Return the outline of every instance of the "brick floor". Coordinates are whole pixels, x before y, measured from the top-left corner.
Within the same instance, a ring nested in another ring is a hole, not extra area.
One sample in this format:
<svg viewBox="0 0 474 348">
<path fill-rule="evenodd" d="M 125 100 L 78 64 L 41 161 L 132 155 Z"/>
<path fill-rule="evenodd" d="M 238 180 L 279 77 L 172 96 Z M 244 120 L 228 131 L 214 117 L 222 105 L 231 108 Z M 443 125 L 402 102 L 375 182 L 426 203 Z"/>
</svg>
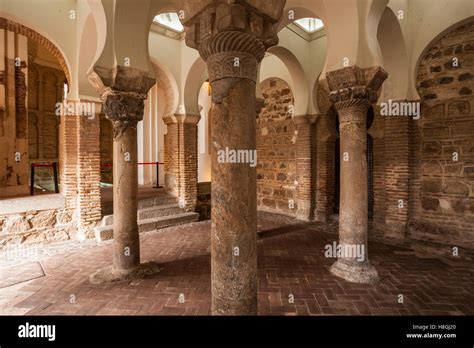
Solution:
<svg viewBox="0 0 474 348">
<path fill-rule="evenodd" d="M 369 242 L 369 251 L 371 260 L 378 270 L 381 280 L 377 285 L 352 284 L 331 275 L 328 270 L 334 260 L 325 258 L 324 246 L 337 240 L 332 228 L 318 224 L 297 222 L 292 219 L 270 214 L 259 214 L 258 265 L 259 287 L 259 314 L 264 315 L 474 315 L 474 264 L 471 259 L 424 255 L 407 248 L 376 242 Z M 52 256 L 40 261 L 45 275 L 30 281 L 0 289 L 0 314 L 68 315 L 72 314 L 99 315 L 208 315 L 210 310 L 210 222 L 205 222 L 179 226 L 141 236 L 142 261 L 155 261 L 163 266 L 162 272 L 150 278 L 113 284 L 91 285 L 87 277 L 97 269 L 110 264 L 112 256 L 111 243 Z M 403 303 L 398 303 L 399 295 L 403 295 Z"/>
</svg>

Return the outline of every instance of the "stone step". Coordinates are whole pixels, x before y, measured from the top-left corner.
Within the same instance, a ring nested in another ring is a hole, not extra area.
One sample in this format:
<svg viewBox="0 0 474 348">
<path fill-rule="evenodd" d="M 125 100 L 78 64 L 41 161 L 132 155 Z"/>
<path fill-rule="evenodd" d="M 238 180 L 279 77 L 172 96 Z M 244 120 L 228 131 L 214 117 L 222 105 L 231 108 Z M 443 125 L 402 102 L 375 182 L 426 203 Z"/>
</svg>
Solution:
<svg viewBox="0 0 474 348">
<path fill-rule="evenodd" d="M 149 208 L 166 205 L 173 204 L 178 204 L 178 198 L 167 194 L 162 194 L 164 195 L 161 195 L 149 198 L 141 199 L 138 202 L 138 209 L 144 209 Z"/>
<path fill-rule="evenodd" d="M 138 220 L 138 228 L 140 233 L 152 231 L 163 228 L 178 225 L 194 222 L 199 220 L 199 214 L 192 212 L 187 213 L 183 213 L 169 216 L 165 216 L 142 220 Z M 109 225 L 105 226 L 95 227 L 96 241 L 103 241 L 113 239 L 113 225 Z"/>
<path fill-rule="evenodd" d="M 180 214 L 185 213 L 185 209 L 180 207 L 175 203 L 171 204 L 163 205 L 150 208 L 140 209 L 138 212 L 138 220 L 144 220 L 156 218 L 160 217 L 176 215 Z"/>
<path fill-rule="evenodd" d="M 161 217 L 170 216 L 184 213 L 186 211 L 181 208 L 175 203 L 171 204 L 156 206 L 149 208 L 138 209 L 138 221 L 156 218 Z M 109 226 L 113 225 L 113 215 L 108 215 L 103 217 L 101 224 L 101 226 Z"/>
</svg>

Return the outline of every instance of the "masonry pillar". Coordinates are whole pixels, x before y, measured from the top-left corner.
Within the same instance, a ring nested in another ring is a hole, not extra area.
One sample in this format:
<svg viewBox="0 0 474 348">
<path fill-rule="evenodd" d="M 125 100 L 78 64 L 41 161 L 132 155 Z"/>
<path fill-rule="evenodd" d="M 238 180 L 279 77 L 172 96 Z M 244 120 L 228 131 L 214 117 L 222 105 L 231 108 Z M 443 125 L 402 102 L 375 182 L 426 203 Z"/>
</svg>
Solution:
<svg viewBox="0 0 474 348">
<path fill-rule="evenodd" d="M 167 176 L 166 182 L 168 187 L 173 193 L 179 197 L 180 206 L 184 207 L 188 211 L 195 211 L 197 200 L 198 166 L 198 156 L 197 152 L 198 140 L 198 129 L 197 125 L 200 119 L 200 115 L 192 115 L 190 114 L 182 115 L 178 115 L 168 116 L 163 118 L 168 127 L 167 144 L 170 154 L 165 165 Z"/>
<path fill-rule="evenodd" d="M 331 92 L 330 97 L 339 115 L 340 129 L 340 202 L 339 229 L 339 246 L 343 252 L 330 269 L 333 274 L 351 282 L 362 283 L 375 283 L 378 279 L 378 274 L 375 268 L 370 265 L 367 248 L 368 217 L 367 173 L 367 156 L 366 149 L 367 137 L 366 132 L 367 112 L 371 104 L 377 101 L 377 92 L 388 75 L 379 67 L 361 69 L 356 66 L 326 73 Z"/>
<path fill-rule="evenodd" d="M 257 223 L 256 176 L 256 167 L 246 163 L 222 160 L 221 151 L 256 151 L 256 90 L 257 68 L 264 56 L 266 49 L 278 42 L 275 26 L 281 15 L 285 1 L 246 1 L 235 3 L 226 1 L 204 2 L 195 2 L 181 1 L 186 20 L 183 23 L 187 29 L 186 42 L 188 46 L 198 49 L 201 56 L 207 63 L 212 91 L 212 210 L 211 255 L 212 311 L 213 315 L 257 315 L 257 276 L 256 227 Z"/>
<path fill-rule="evenodd" d="M 311 134 L 313 128 L 308 117 L 304 116 L 294 118 L 297 132 L 296 143 L 296 167 L 298 188 L 297 191 L 297 219 L 308 221 L 313 218 L 313 205 L 312 193 L 313 189 L 312 156 L 312 138 Z"/>
<path fill-rule="evenodd" d="M 139 72 L 122 68 L 120 72 L 124 79 L 120 81 L 122 88 L 100 88 L 103 102 L 103 111 L 108 119 L 112 122 L 113 128 L 113 193 L 114 215 L 114 230 L 113 265 L 99 270 L 91 276 L 91 282 L 95 283 L 106 282 L 142 277 L 159 271 L 159 267 L 153 263 L 140 264 L 140 246 L 137 220 L 138 198 L 138 162 L 137 139 L 137 123 L 143 119 L 144 109 L 144 101 L 147 96 L 147 92 L 155 81 L 143 78 L 143 82 L 132 91 L 126 91 L 123 87 L 137 81 L 136 75 L 141 76 Z M 125 79 L 128 74 L 130 80 Z"/>
</svg>

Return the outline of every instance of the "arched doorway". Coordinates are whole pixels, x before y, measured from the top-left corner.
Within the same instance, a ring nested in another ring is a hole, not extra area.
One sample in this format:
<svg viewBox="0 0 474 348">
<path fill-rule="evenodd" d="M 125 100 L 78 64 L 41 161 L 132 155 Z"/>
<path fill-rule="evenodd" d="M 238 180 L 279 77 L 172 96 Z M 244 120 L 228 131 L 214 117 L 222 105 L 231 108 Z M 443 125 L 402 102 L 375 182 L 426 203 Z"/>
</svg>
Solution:
<svg viewBox="0 0 474 348">
<path fill-rule="evenodd" d="M 0 18 L 0 28 L 6 33 L 1 43 L 4 54 L 0 68 L 3 72 L 1 79 L 2 95 L 5 105 L 0 105 L 0 156 L 7 159 L 0 169 L 0 196 L 22 196 L 31 194 L 59 192 L 59 130 L 61 110 L 67 84 L 70 79 L 66 61 L 58 48 L 50 41 L 37 32 L 25 26 L 5 18 Z"/>
</svg>

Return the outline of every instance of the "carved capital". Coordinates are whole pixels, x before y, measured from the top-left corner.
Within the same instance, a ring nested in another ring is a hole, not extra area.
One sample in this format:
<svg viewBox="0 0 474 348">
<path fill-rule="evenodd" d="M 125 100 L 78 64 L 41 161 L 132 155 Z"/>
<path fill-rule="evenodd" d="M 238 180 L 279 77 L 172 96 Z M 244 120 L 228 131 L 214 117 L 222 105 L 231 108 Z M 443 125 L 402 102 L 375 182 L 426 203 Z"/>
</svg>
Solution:
<svg viewBox="0 0 474 348">
<path fill-rule="evenodd" d="M 244 78 L 249 79 L 255 82 L 257 77 L 258 61 L 254 56 L 246 53 L 234 52 L 217 53 L 209 57 L 207 61 L 210 82 L 212 83 L 225 78 Z"/>
<path fill-rule="evenodd" d="M 258 65 L 262 60 L 268 47 L 278 44 L 277 28 L 286 0 L 244 0 L 238 1 L 216 0 L 182 0 L 178 2 L 179 12 L 185 17 L 181 20 L 186 30 L 186 43 L 189 47 L 197 49 L 203 59 L 207 62 L 210 80 L 212 87 L 212 97 L 214 102 L 219 103 L 227 96 L 230 89 L 241 79 L 248 79 L 256 83 L 257 78 Z"/>
<path fill-rule="evenodd" d="M 146 98 L 146 94 L 128 92 L 108 91 L 101 97 L 104 101 L 103 110 L 107 118 L 112 122 L 114 131 L 114 139 L 116 139 L 122 135 L 129 127 L 136 128 L 138 122 L 143 119 L 144 111 L 144 101 Z"/>
<path fill-rule="evenodd" d="M 237 58 L 244 58 L 253 57 L 258 63 L 263 59 L 266 49 L 278 43 L 277 30 L 277 25 L 286 0 L 262 1 L 228 1 L 218 0 L 216 1 L 180 1 L 179 5 L 184 14 L 183 23 L 186 29 L 186 42 L 189 47 L 197 49 L 205 61 L 217 54 L 226 53 Z M 241 57 L 240 54 L 246 54 Z"/>
<path fill-rule="evenodd" d="M 337 111 L 341 111 L 347 109 L 359 109 L 366 112 L 370 105 L 376 102 L 378 98 L 378 92 L 388 75 L 381 67 L 360 68 L 355 66 L 329 72 L 327 74 L 327 80 L 330 92 L 329 96 Z"/>
</svg>

